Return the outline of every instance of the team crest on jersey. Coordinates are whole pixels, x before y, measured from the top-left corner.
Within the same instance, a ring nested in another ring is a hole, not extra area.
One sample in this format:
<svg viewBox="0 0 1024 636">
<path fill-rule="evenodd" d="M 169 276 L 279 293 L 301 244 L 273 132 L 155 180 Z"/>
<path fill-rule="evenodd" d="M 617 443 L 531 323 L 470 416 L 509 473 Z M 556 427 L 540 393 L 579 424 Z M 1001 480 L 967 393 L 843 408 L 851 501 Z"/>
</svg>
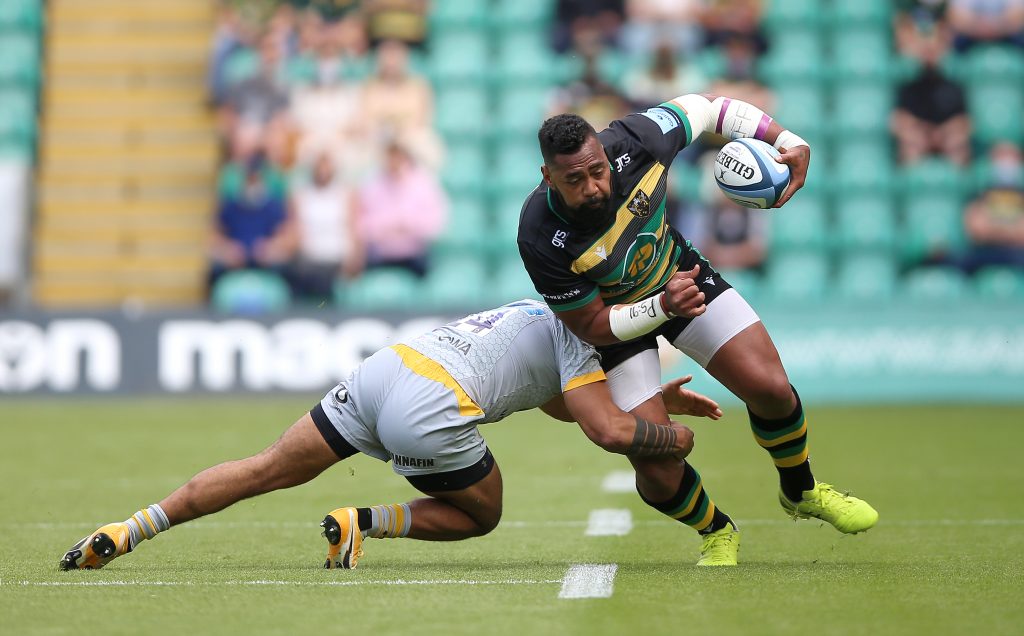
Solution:
<svg viewBox="0 0 1024 636">
<path fill-rule="evenodd" d="M 650 205 L 650 198 L 643 190 L 639 190 L 633 198 L 627 205 L 627 208 L 632 214 L 641 219 L 647 218 L 651 214 Z"/>
</svg>

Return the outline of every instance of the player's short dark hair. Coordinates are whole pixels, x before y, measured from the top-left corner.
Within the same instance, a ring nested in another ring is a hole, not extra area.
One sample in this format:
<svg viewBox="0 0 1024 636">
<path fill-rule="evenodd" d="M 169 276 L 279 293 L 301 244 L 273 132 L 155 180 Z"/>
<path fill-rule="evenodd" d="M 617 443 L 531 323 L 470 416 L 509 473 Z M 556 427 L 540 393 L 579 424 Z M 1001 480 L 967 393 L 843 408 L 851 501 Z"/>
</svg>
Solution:
<svg viewBox="0 0 1024 636">
<path fill-rule="evenodd" d="M 572 154 L 578 151 L 590 136 L 596 135 L 596 131 L 591 124 L 578 115 L 567 113 L 553 116 L 544 121 L 538 133 L 540 148 L 545 164 L 550 164 L 556 155 L 563 154 Z"/>
</svg>

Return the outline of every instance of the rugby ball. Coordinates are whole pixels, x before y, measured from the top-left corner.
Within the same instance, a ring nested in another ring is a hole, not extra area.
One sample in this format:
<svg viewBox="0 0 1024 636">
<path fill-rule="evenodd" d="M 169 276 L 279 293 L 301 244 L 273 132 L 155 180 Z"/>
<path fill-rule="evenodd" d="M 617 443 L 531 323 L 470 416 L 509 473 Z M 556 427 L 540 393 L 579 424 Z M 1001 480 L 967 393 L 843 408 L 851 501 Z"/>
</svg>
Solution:
<svg viewBox="0 0 1024 636">
<path fill-rule="evenodd" d="M 742 206 L 763 209 L 772 207 L 781 196 L 790 181 L 790 171 L 788 166 L 774 161 L 780 154 L 775 148 L 765 142 L 749 138 L 742 138 L 727 143 L 718 153 L 714 168 L 715 179 L 719 187 L 729 199 Z"/>
</svg>

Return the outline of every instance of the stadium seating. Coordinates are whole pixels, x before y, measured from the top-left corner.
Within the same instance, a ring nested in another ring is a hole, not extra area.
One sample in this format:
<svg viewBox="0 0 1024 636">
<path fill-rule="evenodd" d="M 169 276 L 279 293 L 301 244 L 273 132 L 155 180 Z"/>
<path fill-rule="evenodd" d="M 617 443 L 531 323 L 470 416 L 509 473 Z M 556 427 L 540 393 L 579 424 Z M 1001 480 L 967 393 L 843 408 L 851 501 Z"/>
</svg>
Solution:
<svg viewBox="0 0 1024 636">
<path fill-rule="evenodd" d="M 872 303 L 890 301 L 895 295 L 897 284 L 897 269 L 895 261 L 887 255 L 874 253 L 859 253 L 841 260 L 837 269 L 835 291 L 834 295 L 836 299 Z"/>
<path fill-rule="evenodd" d="M 368 311 L 422 310 L 424 293 L 416 276 L 407 270 L 399 268 L 378 268 L 367 271 L 351 282 L 338 281 L 335 286 L 335 302 L 337 306 L 355 311 Z"/>
<path fill-rule="evenodd" d="M 900 291 L 908 299 L 915 302 L 925 304 L 947 305 L 968 296 L 970 292 L 966 277 L 958 270 L 947 267 L 924 267 L 912 271 L 906 276 Z"/>
<path fill-rule="evenodd" d="M 830 270 L 828 259 L 819 251 L 808 250 L 804 251 L 784 253 L 773 257 L 768 266 L 765 282 L 766 286 L 764 291 L 773 301 L 786 302 L 796 301 L 810 303 L 819 302 L 827 298 Z"/>
<path fill-rule="evenodd" d="M 976 294 L 980 298 L 999 301 L 1024 300 L 1024 273 L 1021 269 L 1007 266 L 990 266 L 976 273 L 974 277 Z"/>
<path fill-rule="evenodd" d="M 289 288 L 285 281 L 278 275 L 264 270 L 244 270 L 227 273 L 220 277 L 211 291 L 211 308 L 224 313 L 256 315 L 285 310 L 289 307 L 291 300 Z"/>
</svg>

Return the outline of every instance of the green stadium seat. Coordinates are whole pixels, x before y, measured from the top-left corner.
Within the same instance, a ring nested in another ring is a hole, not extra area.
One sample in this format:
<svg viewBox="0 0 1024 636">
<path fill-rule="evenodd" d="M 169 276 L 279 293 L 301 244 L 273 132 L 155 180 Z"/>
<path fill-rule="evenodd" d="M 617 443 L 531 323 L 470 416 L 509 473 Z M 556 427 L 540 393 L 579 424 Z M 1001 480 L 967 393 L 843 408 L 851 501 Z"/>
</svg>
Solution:
<svg viewBox="0 0 1024 636">
<path fill-rule="evenodd" d="M 0 139 L 8 140 L 14 143 L 31 143 L 36 137 L 36 118 L 34 93 L 26 89 L 7 88 L 0 90 Z"/>
<path fill-rule="evenodd" d="M 504 255 L 500 260 L 496 272 L 489 282 L 488 287 L 488 295 L 491 305 L 498 305 L 526 298 L 541 300 L 540 296 L 536 291 L 518 253 Z"/>
<path fill-rule="evenodd" d="M 33 162 L 34 152 L 34 142 L 26 139 L 5 138 L 0 135 L 0 161 L 12 161 L 28 165 Z"/>
<path fill-rule="evenodd" d="M 858 81 L 888 82 L 893 76 L 891 48 L 891 35 L 888 30 L 858 28 L 837 30 L 833 39 L 832 63 L 829 67 L 829 76 L 840 86 L 843 82 Z"/>
<path fill-rule="evenodd" d="M 822 13 L 820 0 L 765 0 L 766 8 L 763 20 L 764 25 L 770 30 L 778 32 L 781 37 L 792 28 L 821 26 L 822 20 Z"/>
<path fill-rule="evenodd" d="M 894 184 L 893 174 L 894 170 L 892 153 L 887 140 L 858 139 L 840 145 L 836 150 L 833 169 L 835 193 L 839 198 L 860 196 L 864 192 L 888 193 L 892 191 Z"/>
<path fill-rule="evenodd" d="M 822 253 L 815 251 L 806 251 L 773 255 L 768 264 L 763 293 L 774 301 L 789 302 L 787 301 L 810 302 L 820 301 L 825 298 L 829 280 L 829 267 L 827 259 Z"/>
<path fill-rule="evenodd" d="M 260 68 L 260 61 L 258 53 L 254 50 L 250 48 L 240 48 L 233 51 L 228 57 L 224 64 L 224 80 L 227 86 L 233 86 L 257 75 Z"/>
<path fill-rule="evenodd" d="M 492 189 L 492 193 L 501 196 L 517 196 L 521 199 L 537 186 L 541 179 L 540 167 L 543 162 L 535 137 L 515 143 L 505 143 L 496 156 L 496 164 L 493 178 L 489 179 Z"/>
<path fill-rule="evenodd" d="M 486 289 L 486 270 L 482 259 L 463 254 L 445 254 L 434 258 L 424 284 L 417 294 L 421 303 L 425 306 L 443 311 L 450 310 L 456 311 L 478 309 L 484 309 L 489 303 L 483 296 Z"/>
<path fill-rule="evenodd" d="M 450 202 L 448 218 L 444 231 L 435 243 L 433 251 L 439 254 L 457 252 L 478 255 L 482 254 L 485 248 L 486 226 L 486 216 L 481 196 L 462 194 L 453 195 Z"/>
<path fill-rule="evenodd" d="M 967 194 L 972 187 L 970 181 L 970 175 L 966 170 L 946 160 L 939 158 L 928 158 L 913 165 L 903 168 L 900 175 L 900 184 L 904 197 L 912 197 L 926 193 L 931 194 L 942 193 L 961 198 Z"/>
<path fill-rule="evenodd" d="M 893 210 L 891 198 L 883 194 L 868 194 L 838 201 L 836 209 L 836 229 L 835 240 L 837 248 L 844 251 L 872 251 L 891 253 L 897 236 L 897 225 Z"/>
<path fill-rule="evenodd" d="M 835 112 L 834 129 L 838 140 L 861 138 L 867 135 L 889 139 L 889 119 L 892 111 L 893 101 L 892 92 L 886 84 L 858 84 L 837 86 L 834 95 Z"/>
<path fill-rule="evenodd" d="M 823 57 L 804 54 L 794 49 L 783 49 L 777 52 L 772 51 L 758 59 L 758 73 L 766 81 L 771 84 L 787 81 L 794 82 L 817 82 L 823 80 L 826 74 L 826 64 Z"/>
<path fill-rule="evenodd" d="M 763 285 L 760 275 L 756 272 L 750 269 L 720 269 L 719 272 L 725 281 L 726 281 L 734 288 L 749 302 L 755 302 L 760 296 Z"/>
<path fill-rule="evenodd" d="M 989 300 L 1003 301 L 1018 300 L 1024 300 L 1024 269 L 1007 266 L 989 266 L 974 274 L 974 289 L 978 297 Z"/>
<path fill-rule="evenodd" d="M 447 139 L 458 138 L 480 140 L 489 134 L 493 117 L 488 106 L 487 93 L 482 87 L 468 87 L 450 88 L 437 91 L 435 102 L 435 127 Z"/>
<path fill-rule="evenodd" d="M 858 26 L 869 27 L 879 31 L 889 31 L 891 22 L 891 9 L 889 0 L 834 0 L 830 3 L 831 9 L 828 13 L 828 18 L 833 29 L 844 29 L 850 26 Z"/>
<path fill-rule="evenodd" d="M 1018 48 L 1011 46 L 1001 46 L 991 45 L 973 48 L 966 56 L 965 62 L 966 70 L 965 75 L 972 81 L 991 81 L 999 83 L 1024 81 L 1024 60 Z"/>
<path fill-rule="evenodd" d="M 495 206 L 491 221 L 488 225 L 490 230 L 494 235 L 496 251 L 503 253 L 513 252 L 518 254 L 517 241 L 520 213 L 530 190 L 519 192 L 508 192 L 498 200 L 498 204 Z"/>
<path fill-rule="evenodd" d="M 975 136 L 978 141 L 986 145 L 1001 141 L 1011 141 L 1019 144 L 1024 142 L 1024 119 L 1021 115 L 1024 110 L 1024 91 L 1012 83 L 994 82 L 971 86 L 969 90 L 969 101 Z"/>
<path fill-rule="evenodd" d="M 507 86 L 521 87 L 526 83 L 553 84 L 558 78 L 557 58 L 551 51 L 543 32 L 526 32 L 509 31 L 498 39 L 496 56 L 493 69 L 495 79 Z"/>
<path fill-rule="evenodd" d="M 896 262 L 891 258 L 882 254 L 853 254 L 839 261 L 836 278 L 835 293 L 836 299 L 860 301 L 886 301 L 892 299 L 896 293 L 897 270 Z"/>
<path fill-rule="evenodd" d="M 488 14 L 488 4 L 479 0 L 443 0 L 445 1 L 431 3 L 431 11 L 429 15 L 429 22 L 431 30 L 431 36 L 435 38 L 452 29 L 464 29 L 469 28 L 478 29 L 486 25 Z"/>
<path fill-rule="evenodd" d="M 36 86 L 40 78 L 40 50 L 37 36 L 33 33 L 15 31 L 13 32 L 0 32 L 0 85 L 7 84 L 18 84 L 28 86 Z"/>
<path fill-rule="evenodd" d="M 442 182 L 448 192 L 452 194 L 461 194 L 478 195 L 484 193 L 484 180 L 480 177 L 486 173 L 487 164 L 484 145 L 472 140 L 459 142 L 452 141 L 448 144 L 442 171 Z"/>
<path fill-rule="evenodd" d="M 778 252 L 794 250 L 824 250 L 827 245 L 828 227 L 827 217 L 822 199 L 807 192 L 800 192 L 784 208 L 776 210 L 766 210 L 761 213 L 770 215 L 770 238 L 772 250 Z"/>
<path fill-rule="evenodd" d="M 40 29 L 43 21 L 42 8 L 43 0 L 3 0 L 0 4 L 0 29 L 19 29 L 36 31 Z"/>
<path fill-rule="evenodd" d="M 904 204 L 904 222 L 901 234 L 900 246 L 903 259 L 908 263 L 918 263 L 930 256 L 940 255 L 959 249 L 965 242 L 962 220 L 963 207 L 960 201 L 943 195 L 920 195 L 907 200 Z"/>
<path fill-rule="evenodd" d="M 773 115 L 785 127 L 799 132 L 802 137 L 818 135 L 823 131 L 826 119 L 825 93 L 817 85 L 800 83 L 787 85 L 776 90 L 778 105 Z"/>
<path fill-rule="evenodd" d="M 219 278 L 211 291 L 211 304 L 214 310 L 226 313 L 254 315 L 286 310 L 290 306 L 291 297 L 289 287 L 281 276 L 272 272 L 261 270 L 241 270 L 226 273 Z"/>
<path fill-rule="evenodd" d="M 545 117 L 549 90 L 545 87 L 533 85 L 509 85 L 496 94 L 497 106 L 494 121 L 497 133 L 502 138 L 522 139 L 524 137 L 534 137 Z"/>
<path fill-rule="evenodd" d="M 529 27 L 539 28 L 548 26 L 554 15 L 555 3 L 551 0 L 496 0 L 490 13 L 492 30 L 499 31 Z"/>
<path fill-rule="evenodd" d="M 423 293 L 419 279 L 408 270 L 401 268 L 382 267 L 369 270 L 351 282 L 338 281 L 335 286 L 335 301 L 338 306 L 353 310 L 364 311 L 413 310 L 422 308 Z"/>
<path fill-rule="evenodd" d="M 438 85 L 449 85 L 458 83 L 469 84 L 477 84 L 484 81 L 491 70 L 489 44 L 483 32 L 468 30 L 448 33 L 442 38 L 436 38 L 431 41 L 431 49 L 427 64 L 427 73 Z"/>
<path fill-rule="evenodd" d="M 947 305 L 951 302 L 962 299 L 969 295 L 969 288 L 967 279 L 961 271 L 950 267 L 923 267 L 914 270 L 906 275 L 900 289 L 901 296 L 913 301 Z"/>
</svg>

